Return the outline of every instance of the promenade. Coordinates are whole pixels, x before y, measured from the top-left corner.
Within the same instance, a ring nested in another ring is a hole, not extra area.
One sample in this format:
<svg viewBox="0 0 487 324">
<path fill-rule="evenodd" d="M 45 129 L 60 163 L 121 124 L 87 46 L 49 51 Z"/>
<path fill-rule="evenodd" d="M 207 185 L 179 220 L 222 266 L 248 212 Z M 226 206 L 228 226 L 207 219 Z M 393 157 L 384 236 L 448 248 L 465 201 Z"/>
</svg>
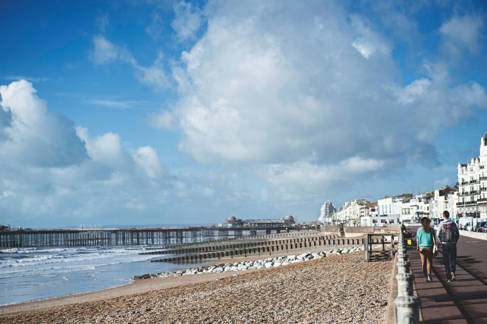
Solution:
<svg viewBox="0 0 487 324">
<path fill-rule="evenodd" d="M 419 254 L 415 249 L 408 251 L 412 271 L 415 277 L 415 290 L 421 301 L 421 313 L 422 323 L 487 323 L 487 240 L 483 240 L 462 236 L 457 245 L 457 258 L 456 281 L 447 283 L 443 264 L 441 250 L 433 262 L 432 276 L 433 282 L 425 283 L 425 277 L 422 272 Z"/>
</svg>

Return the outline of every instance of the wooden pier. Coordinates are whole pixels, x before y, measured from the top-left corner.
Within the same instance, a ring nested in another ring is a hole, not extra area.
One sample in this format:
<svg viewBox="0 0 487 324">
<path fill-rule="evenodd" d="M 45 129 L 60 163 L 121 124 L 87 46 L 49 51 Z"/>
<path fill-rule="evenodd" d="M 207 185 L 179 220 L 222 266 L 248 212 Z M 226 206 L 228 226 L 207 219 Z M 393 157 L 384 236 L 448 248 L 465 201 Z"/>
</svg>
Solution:
<svg viewBox="0 0 487 324">
<path fill-rule="evenodd" d="M 301 227 L 277 226 L 269 227 L 265 226 L 259 227 L 254 226 L 250 227 L 222 227 L 210 226 L 206 227 L 139 228 L 97 229 L 60 229 L 40 230 L 24 229 L 0 231 L 0 248 L 53 247 L 109 246 L 152 245 L 165 247 L 193 243 L 240 238 L 248 236 L 255 236 L 259 234 L 270 234 L 301 230 Z"/>
</svg>

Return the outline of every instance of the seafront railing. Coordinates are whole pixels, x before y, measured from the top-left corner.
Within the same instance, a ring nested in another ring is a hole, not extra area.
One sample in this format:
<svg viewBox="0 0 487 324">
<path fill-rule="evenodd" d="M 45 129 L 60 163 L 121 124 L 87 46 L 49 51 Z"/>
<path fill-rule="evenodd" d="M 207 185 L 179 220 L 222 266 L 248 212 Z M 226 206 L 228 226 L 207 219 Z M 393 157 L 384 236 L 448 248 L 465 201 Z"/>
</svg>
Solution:
<svg viewBox="0 0 487 324">
<path fill-rule="evenodd" d="M 411 271 L 411 265 L 408 259 L 407 250 L 405 239 L 402 231 L 400 231 L 398 244 L 397 265 L 397 273 L 396 277 L 397 283 L 397 296 L 394 302 L 396 309 L 396 324 L 408 324 L 419 323 L 419 315 L 420 299 L 414 295 L 414 291 L 413 287 L 414 277 Z"/>
</svg>

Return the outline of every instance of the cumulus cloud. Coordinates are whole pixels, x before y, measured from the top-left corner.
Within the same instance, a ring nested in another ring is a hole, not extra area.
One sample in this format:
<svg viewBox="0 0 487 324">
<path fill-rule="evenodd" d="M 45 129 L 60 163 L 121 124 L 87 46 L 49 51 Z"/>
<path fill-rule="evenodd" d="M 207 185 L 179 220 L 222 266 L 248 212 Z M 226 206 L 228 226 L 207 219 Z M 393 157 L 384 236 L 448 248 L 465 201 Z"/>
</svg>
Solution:
<svg viewBox="0 0 487 324">
<path fill-rule="evenodd" d="M 319 164 L 336 163 L 356 155 L 379 160 L 393 156 L 398 162 L 408 155 L 420 155 L 431 147 L 434 135 L 440 126 L 457 122 L 461 111 L 469 110 L 473 103 L 463 94 L 452 90 L 465 85 L 454 85 L 434 70 L 405 86 L 396 83 L 397 68 L 391 53 L 391 44 L 360 17 L 349 19 L 339 6 L 319 6 L 273 2 L 265 4 L 255 3 L 251 6 L 229 5 L 219 2 L 209 14 L 207 31 L 191 50 L 182 54 L 184 65 L 173 73 L 180 86 L 181 100 L 171 110 L 184 134 L 179 148 L 201 161 L 221 161 L 245 163 L 293 163 L 316 155 Z M 362 39 L 374 44 L 359 56 L 353 44 Z M 304 21 L 301 17 L 310 15 L 315 18 Z M 419 135 L 425 128 L 429 130 L 427 136 Z M 270 12 L 274 13 L 272 19 L 267 19 Z M 160 118 L 166 121 L 166 112 Z"/>
<path fill-rule="evenodd" d="M 215 171 L 200 176 L 183 170 L 166 171 L 157 152 L 153 147 L 146 145 L 134 148 L 127 147 L 120 136 L 112 132 L 90 136 L 88 129 L 80 126 L 76 127 L 69 119 L 50 112 L 45 101 L 39 98 L 31 83 L 23 80 L 0 86 L 0 209 L 2 213 L 2 222 L 16 226 L 42 227 L 51 226 L 70 226 L 82 224 L 109 224 L 113 225 L 194 223 L 203 213 L 206 222 L 218 222 L 226 216 L 225 211 L 259 204 L 250 193 L 245 184 L 228 174 Z"/>
<path fill-rule="evenodd" d="M 454 16 L 442 24 L 439 31 L 445 39 L 445 44 L 449 50 L 456 54 L 460 52 L 463 48 L 467 48 L 470 52 L 474 54 L 478 53 L 482 34 L 482 29 L 484 22 L 484 18 L 480 16 L 474 16 L 470 15 L 460 16 Z"/>
<path fill-rule="evenodd" d="M 0 90 L 2 113 L 0 113 L 0 134 L 4 134 L 3 140 L 0 136 L 0 156 L 6 160 L 13 160 L 27 165 L 51 167 L 77 164 L 86 157 L 86 150 L 74 131 L 72 122 L 64 117 L 48 111 L 46 103 L 37 96 L 36 91 L 28 81 L 23 80 L 10 83 L 8 86 L 0 86 Z"/>
<path fill-rule="evenodd" d="M 175 117 L 173 113 L 169 111 L 163 109 L 160 113 L 151 115 L 151 117 L 149 120 L 149 124 L 153 127 L 161 129 L 170 130 L 174 129 L 176 127 L 175 124 Z"/>
<path fill-rule="evenodd" d="M 351 182 L 365 174 L 389 172 L 413 164 L 433 166 L 438 164 L 434 141 L 439 128 L 456 124 L 475 107 L 485 107 L 485 90 L 477 83 L 453 83 L 446 65 L 437 63 L 425 64 L 421 76 L 407 84 L 397 82 L 399 68 L 393 56 L 394 43 L 371 22 L 360 15 L 349 16 L 344 8 L 332 2 L 316 4 L 277 1 L 240 4 L 216 1 L 207 7 L 207 29 L 190 50 L 183 52 L 181 56 L 182 64 L 174 67 L 172 77 L 177 81 L 180 99 L 169 111 L 163 111 L 153 124 L 164 129 L 176 123 L 182 132 L 179 149 L 190 154 L 199 161 L 265 167 L 264 177 L 271 183 L 277 185 L 286 179 L 311 178 L 306 175 L 317 174 L 316 179 L 329 184 L 341 180 L 341 168 L 354 176 L 343 179 Z M 415 30 L 415 24 L 404 23 L 408 29 Z"/>
<path fill-rule="evenodd" d="M 355 156 L 331 165 L 321 165 L 307 161 L 299 161 L 291 164 L 275 165 L 271 165 L 267 170 L 270 176 L 270 181 L 281 186 L 293 186 L 297 184 L 310 185 L 328 182 L 338 180 L 347 180 L 354 179 L 357 174 L 362 174 L 377 171 L 384 167 L 384 161 L 369 159 L 365 159 Z"/>
<path fill-rule="evenodd" d="M 152 178 L 156 178 L 160 176 L 161 172 L 161 165 L 156 151 L 152 147 L 148 146 L 145 146 L 140 148 L 132 155 L 136 163 L 145 171 L 148 176 Z"/>
<path fill-rule="evenodd" d="M 87 128 L 73 126 L 73 121 L 49 111 L 46 102 L 38 97 L 36 91 L 28 81 L 22 80 L 0 86 L 0 206 L 4 222 L 22 221 L 42 224 L 41 219 L 46 218 L 45 223 L 57 223 L 55 221 L 74 222 L 101 217 L 105 220 L 119 213 L 128 215 L 127 211 L 133 210 L 154 215 L 157 209 L 166 202 L 167 192 L 173 185 L 170 179 L 164 178 L 162 164 L 154 148 L 146 146 L 133 149 L 125 148 L 119 135 L 111 132 L 96 136 L 90 137 Z"/>
<path fill-rule="evenodd" d="M 181 41 L 189 40 L 193 39 L 200 28 L 203 22 L 201 10 L 198 7 L 184 1 L 180 1 L 174 5 L 174 12 L 175 18 L 171 24 L 172 27 L 176 33 L 177 38 Z"/>
<path fill-rule="evenodd" d="M 356 34 L 355 39 L 352 43 L 352 45 L 365 59 L 369 59 L 373 55 L 390 55 L 391 51 L 391 47 L 388 41 L 372 29 L 371 24 L 367 20 L 362 17 L 356 15 L 352 15 L 350 19 L 350 25 L 355 33 Z"/>
</svg>

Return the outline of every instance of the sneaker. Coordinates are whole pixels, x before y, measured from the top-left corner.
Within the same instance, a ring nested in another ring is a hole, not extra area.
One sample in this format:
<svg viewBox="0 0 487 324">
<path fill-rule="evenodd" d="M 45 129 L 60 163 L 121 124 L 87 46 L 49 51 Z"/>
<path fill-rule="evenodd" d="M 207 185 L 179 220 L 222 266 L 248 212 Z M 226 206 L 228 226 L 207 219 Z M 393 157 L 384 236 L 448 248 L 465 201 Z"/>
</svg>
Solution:
<svg viewBox="0 0 487 324">
<path fill-rule="evenodd" d="M 447 279 L 447 283 L 451 283 L 451 280 L 449 279 Z"/>
<path fill-rule="evenodd" d="M 427 278 L 428 282 L 432 282 L 432 280 L 431 276 L 428 276 Z"/>
<path fill-rule="evenodd" d="M 451 281 L 455 281 L 456 279 L 455 273 L 453 272 L 451 272 Z"/>
</svg>

